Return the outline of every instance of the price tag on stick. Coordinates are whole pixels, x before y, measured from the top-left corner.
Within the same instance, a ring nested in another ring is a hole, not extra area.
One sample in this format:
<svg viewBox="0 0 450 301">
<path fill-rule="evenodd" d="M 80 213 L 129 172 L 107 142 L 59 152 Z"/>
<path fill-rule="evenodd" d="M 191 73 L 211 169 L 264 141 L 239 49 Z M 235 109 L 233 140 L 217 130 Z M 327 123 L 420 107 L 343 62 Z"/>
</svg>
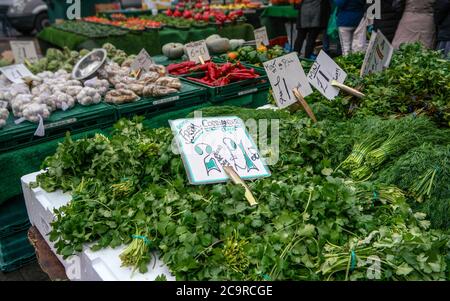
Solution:
<svg viewBox="0 0 450 301">
<path fill-rule="evenodd" d="M 293 89 L 293 92 L 298 101 L 303 107 L 308 115 L 313 121 L 315 124 L 317 121 L 317 120 L 313 112 L 298 90 L 297 89 Z"/>
<path fill-rule="evenodd" d="M 15 64 L 17 65 L 13 65 L 2 67 L 1 66 L 0 70 L 11 82 L 16 83 L 24 83 L 23 78 L 26 77 L 31 76 L 33 75 L 30 70 L 29 70 L 22 64 Z"/>
<path fill-rule="evenodd" d="M 206 44 L 204 40 L 199 40 L 201 41 L 192 42 L 185 45 L 186 50 L 189 60 L 194 62 L 198 64 L 199 63 L 204 63 L 204 61 L 209 61 L 210 59 L 210 55 Z"/>
<path fill-rule="evenodd" d="M 237 117 L 233 116 L 227 117 L 217 117 L 184 119 L 170 120 L 169 122 L 175 137 L 179 152 L 180 152 L 190 183 L 195 185 L 202 184 L 209 184 L 229 181 L 230 177 L 224 168 L 226 166 L 231 166 L 242 180 L 247 180 L 270 176 L 270 171 L 266 164 L 250 134 L 249 134 L 243 121 Z"/>
<path fill-rule="evenodd" d="M 389 67 L 394 49 L 387 38 L 378 30 L 377 32 L 372 34 L 367 51 L 366 52 L 364 61 L 363 65 L 361 69 L 360 76 L 363 77 L 371 73 L 380 72 L 385 69 Z"/>
<path fill-rule="evenodd" d="M 19 64 L 23 63 L 27 60 L 33 62 L 37 60 L 38 59 L 36 47 L 34 42 L 32 41 L 10 41 L 10 45 L 15 61 L 16 64 Z"/>
<path fill-rule="evenodd" d="M 146 50 L 142 49 L 136 57 L 132 63 L 130 67 L 133 73 L 139 70 L 143 70 L 148 71 L 150 67 L 150 66 L 154 64 L 153 60 Z"/>
<path fill-rule="evenodd" d="M 323 95 L 329 100 L 333 100 L 339 93 L 339 89 L 331 84 L 333 80 L 343 84 L 347 76 L 346 72 L 342 69 L 323 51 L 321 51 L 318 56 L 316 60 L 312 66 L 307 76 L 309 83 L 313 86 Z"/>
<path fill-rule="evenodd" d="M 267 46 L 269 45 L 269 41 L 266 28 L 265 26 L 262 27 L 255 30 L 254 29 L 254 33 L 256 44 L 257 48 L 258 47 L 262 45 Z"/>
<path fill-rule="evenodd" d="M 298 58 L 297 54 L 295 52 L 285 55 L 263 63 L 271 85 L 274 97 L 279 108 L 283 108 L 287 107 L 297 102 L 296 98 L 292 91 L 296 89 L 305 97 L 309 95 L 313 92 L 308 82 L 306 75 Z"/>
</svg>

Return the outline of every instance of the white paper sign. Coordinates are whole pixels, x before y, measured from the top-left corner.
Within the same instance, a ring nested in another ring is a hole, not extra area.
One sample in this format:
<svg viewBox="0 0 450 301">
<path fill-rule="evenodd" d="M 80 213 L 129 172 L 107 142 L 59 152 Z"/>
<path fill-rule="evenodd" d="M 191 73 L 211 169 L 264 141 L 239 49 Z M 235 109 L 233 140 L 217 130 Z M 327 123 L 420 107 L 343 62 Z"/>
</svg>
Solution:
<svg viewBox="0 0 450 301">
<path fill-rule="evenodd" d="M 258 150 L 253 140 L 247 131 L 245 125 L 242 120 L 235 116 L 230 117 L 200 118 L 170 120 L 169 122 L 181 154 L 188 177 L 191 184 L 206 184 L 223 182 L 228 180 L 229 178 L 222 166 L 232 166 L 242 179 L 252 179 L 270 176 L 270 172 L 260 155 Z"/>
<path fill-rule="evenodd" d="M 10 45 L 15 61 L 16 65 L 17 64 L 23 63 L 26 59 L 32 62 L 38 60 L 38 57 L 35 45 L 33 41 L 10 41 Z"/>
<path fill-rule="evenodd" d="M 361 77 L 365 76 L 371 73 L 380 72 L 389 66 L 393 55 L 394 47 L 390 44 L 388 39 L 383 35 L 381 31 L 372 34 L 361 71 Z"/>
<path fill-rule="evenodd" d="M 289 54 L 279 57 L 263 63 L 265 69 L 272 87 L 274 97 L 279 108 L 284 108 L 297 102 L 292 89 L 297 88 L 304 98 L 313 92 L 308 82 L 306 75 L 298 58 L 297 53 L 294 52 Z"/>
<path fill-rule="evenodd" d="M 209 61 L 210 59 L 210 55 L 206 44 L 204 40 L 200 40 L 198 41 L 189 43 L 185 45 L 186 50 L 189 60 L 197 63 L 201 63 L 200 57 L 205 61 Z"/>
<path fill-rule="evenodd" d="M 316 60 L 310 70 L 307 77 L 310 84 L 318 90 L 323 95 L 328 99 L 332 100 L 338 95 L 340 90 L 337 88 L 332 86 L 331 83 L 334 80 L 343 84 L 348 74 L 342 69 L 322 50 L 319 54 Z"/>
<path fill-rule="evenodd" d="M 145 49 L 142 49 L 138 55 L 136 57 L 132 63 L 130 67 L 132 71 L 138 70 L 141 69 L 148 71 L 150 67 L 153 63 L 153 61 L 151 57 Z"/>
<path fill-rule="evenodd" d="M 254 33 L 256 44 L 256 46 L 264 45 L 267 46 L 269 45 L 269 41 L 266 28 L 265 26 L 262 27 L 255 30 L 254 29 Z"/>
<path fill-rule="evenodd" d="M 1 66 L 0 70 L 8 79 L 14 83 L 23 83 L 23 82 L 22 78 L 25 77 L 34 75 L 22 64 L 15 64 L 17 65 L 13 65 L 2 67 Z"/>
</svg>

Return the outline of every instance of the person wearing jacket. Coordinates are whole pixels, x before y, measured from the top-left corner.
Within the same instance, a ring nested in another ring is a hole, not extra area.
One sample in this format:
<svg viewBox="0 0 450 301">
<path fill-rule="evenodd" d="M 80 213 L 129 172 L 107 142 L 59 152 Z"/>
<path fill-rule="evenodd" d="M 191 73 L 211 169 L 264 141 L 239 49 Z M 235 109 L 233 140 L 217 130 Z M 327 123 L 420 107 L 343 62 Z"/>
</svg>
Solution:
<svg viewBox="0 0 450 301">
<path fill-rule="evenodd" d="M 434 8 L 434 15 L 435 23 L 437 27 L 437 42 L 438 40 L 437 49 L 442 50 L 446 58 L 450 58 L 450 0 L 436 0 Z"/>
<path fill-rule="evenodd" d="M 408 43 L 421 42 L 426 47 L 431 49 L 434 48 L 435 36 L 435 28 L 433 10 L 433 6 L 437 0 L 423 0 L 419 1 L 415 0 L 394 0 L 394 6 L 396 2 L 401 3 L 402 8 L 404 7 L 402 17 L 398 27 L 393 41 L 393 45 L 395 49 L 399 48 L 401 44 Z"/>
<path fill-rule="evenodd" d="M 299 54 L 303 48 L 303 44 L 306 38 L 305 53 L 304 57 L 310 58 L 313 53 L 315 42 L 320 33 L 327 27 L 331 11 L 329 0 L 304 0 L 295 7 L 299 10 L 297 21 L 297 27 L 298 33 L 294 48 Z"/>
<path fill-rule="evenodd" d="M 342 52 L 344 56 L 352 53 L 353 36 L 356 29 L 362 19 L 364 15 L 365 11 L 364 12 L 366 1 L 364 0 L 333 0 L 338 8 L 337 15 L 337 25 L 339 29 L 339 35 L 341 43 Z"/>
<path fill-rule="evenodd" d="M 381 19 L 374 19 L 373 24 L 373 30 L 376 31 L 380 30 L 391 43 L 394 38 L 397 28 L 401 18 L 401 14 L 395 11 L 393 7 L 393 0 L 381 0 Z"/>
</svg>

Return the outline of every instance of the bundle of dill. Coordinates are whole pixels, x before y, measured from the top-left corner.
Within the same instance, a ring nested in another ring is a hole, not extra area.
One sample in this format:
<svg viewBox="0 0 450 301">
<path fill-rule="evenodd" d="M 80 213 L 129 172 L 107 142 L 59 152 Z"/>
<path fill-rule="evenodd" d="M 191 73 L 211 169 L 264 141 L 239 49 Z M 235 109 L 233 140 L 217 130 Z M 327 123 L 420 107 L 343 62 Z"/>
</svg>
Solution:
<svg viewBox="0 0 450 301">
<path fill-rule="evenodd" d="M 411 149 L 425 143 L 430 143 L 436 145 L 449 143 L 450 139 L 450 134 L 449 130 L 439 129 L 428 117 L 417 117 L 409 116 L 398 119 L 384 119 L 371 118 L 361 124 L 357 131 L 351 133 L 354 137 L 355 143 L 352 151 L 339 167 L 350 172 L 351 177 L 358 180 L 369 177 L 369 178 L 383 167 Z"/>
<path fill-rule="evenodd" d="M 430 143 L 426 143 L 412 149 L 405 154 L 401 156 L 392 164 L 377 174 L 377 182 L 396 185 L 410 194 L 413 198 L 419 202 L 416 207 L 428 215 L 433 227 L 446 229 L 450 228 L 450 145 L 434 145 Z"/>
</svg>

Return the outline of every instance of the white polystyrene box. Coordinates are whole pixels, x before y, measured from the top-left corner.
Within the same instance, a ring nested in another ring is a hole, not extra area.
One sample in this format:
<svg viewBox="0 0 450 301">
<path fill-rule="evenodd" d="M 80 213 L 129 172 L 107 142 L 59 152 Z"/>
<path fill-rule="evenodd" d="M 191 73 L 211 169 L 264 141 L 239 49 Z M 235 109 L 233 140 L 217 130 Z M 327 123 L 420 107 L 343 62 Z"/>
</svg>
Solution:
<svg viewBox="0 0 450 301">
<path fill-rule="evenodd" d="M 54 218 L 53 210 L 67 204 L 71 199 L 70 193 L 64 193 L 60 190 L 49 193 L 40 188 L 30 188 L 29 183 L 35 181 L 37 175 L 43 171 L 26 175 L 21 178 L 24 197 L 28 214 L 31 224 L 35 226 L 44 238 L 58 258 L 65 267 L 68 278 L 72 280 L 93 281 L 135 281 L 153 280 L 159 275 L 164 274 L 168 280 L 175 280 L 175 278 L 170 272 L 167 266 L 157 256 L 156 263 L 153 259 L 149 264 L 147 273 L 142 274 L 137 271 L 133 273 L 131 268 L 121 266 L 119 255 L 126 247 L 124 245 L 114 249 L 108 248 L 97 251 L 90 250 L 90 245 L 85 245 L 82 252 L 78 255 L 70 257 L 65 260 L 60 255 L 56 254 L 53 243 L 49 241 L 48 234 L 51 228 L 50 224 Z"/>
</svg>

